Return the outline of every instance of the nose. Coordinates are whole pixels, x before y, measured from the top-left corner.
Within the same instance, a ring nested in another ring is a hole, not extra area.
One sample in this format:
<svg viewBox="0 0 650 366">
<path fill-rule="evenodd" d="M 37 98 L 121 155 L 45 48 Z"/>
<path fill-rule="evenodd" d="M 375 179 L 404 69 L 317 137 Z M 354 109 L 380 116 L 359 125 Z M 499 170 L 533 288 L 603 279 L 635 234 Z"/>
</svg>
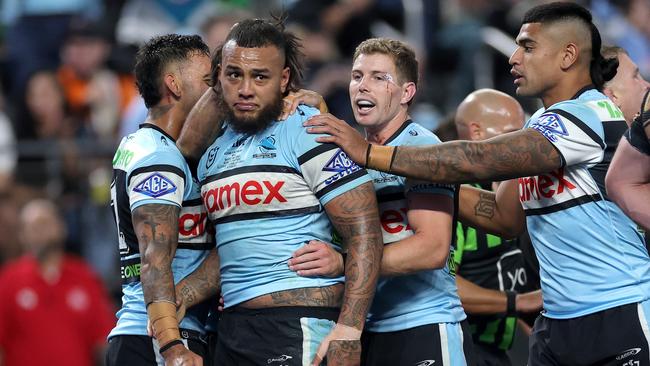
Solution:
<svg viewBox="0 0 650 366">
<path fill-rule="evenodd" d="M 517 47 L 510 57 L 508 62 L 511 65 L 519 64 L 519 56 L 521 48 L 522 47 Z"/>
<path fill-rule="evenodd" d="M 248 78 L 244 78 L 241 83 L 238 92 L 241 98 L 248 99 L 248 98 L 252 98 L 254 95 L 253 83 L 252 79 Z"/>
<path fill-rule="evenodd" d="M 368 87 L 367 77 L 365 76 L 363 76 L 359 82 L 358 84 L 358 88 L 360 92 L 366 92 L 369 90 Z"/>
</svg>

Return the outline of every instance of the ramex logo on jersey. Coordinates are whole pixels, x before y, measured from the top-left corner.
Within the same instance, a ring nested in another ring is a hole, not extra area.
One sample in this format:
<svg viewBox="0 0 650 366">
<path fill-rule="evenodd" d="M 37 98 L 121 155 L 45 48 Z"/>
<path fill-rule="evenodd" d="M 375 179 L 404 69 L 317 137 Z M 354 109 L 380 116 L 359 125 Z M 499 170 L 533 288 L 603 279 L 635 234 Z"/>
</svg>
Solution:
<svg viewBox="0 0 650 366">
<path fill-rule="evenodd" d="M 546 114 L 542 114 L 537 120 L 532 123 L 530 127 L 540 132 L 548 139 L 552 142 L 556 142 L 558 135 L 564 136 L 568 136 L 568 132 L 561 119 L 560 116 L 554 113 L 550 113 Z"/>
<path fill-rule="evenodd" d="M 134 188 L 134 191 L 151 197 L 156 198 L 166 194 L 172 193 L 176 191 L 177 187 L 170 180 L 158 173 L 152 174 Z"/>
</svg>

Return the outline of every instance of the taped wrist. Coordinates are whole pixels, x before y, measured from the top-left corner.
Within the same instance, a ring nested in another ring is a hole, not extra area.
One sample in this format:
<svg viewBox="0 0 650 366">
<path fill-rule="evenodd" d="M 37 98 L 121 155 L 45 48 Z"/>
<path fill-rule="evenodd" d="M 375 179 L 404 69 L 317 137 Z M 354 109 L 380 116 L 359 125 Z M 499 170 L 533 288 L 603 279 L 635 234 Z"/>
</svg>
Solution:
<svg viewBox="0 0 650 366">
<path fill-rule="evenodd" d="M 167 301 L 154 301 L 147 306 L 147 310 L 150 321 L 154 331 L 154 336 L 158 341 L 161 348 L 169 349 L 169 347 L 165 348 L 169 343 L 181 339 L 176 314 L 176 306 L 174 303 Z"/>
<path fill-rule="evenodd" d="M 392 146 L 384 146 L 369 144 L 366 154 L 366 168 L 386 172 L 390 172 L 397 148 Z"/>
</svg>

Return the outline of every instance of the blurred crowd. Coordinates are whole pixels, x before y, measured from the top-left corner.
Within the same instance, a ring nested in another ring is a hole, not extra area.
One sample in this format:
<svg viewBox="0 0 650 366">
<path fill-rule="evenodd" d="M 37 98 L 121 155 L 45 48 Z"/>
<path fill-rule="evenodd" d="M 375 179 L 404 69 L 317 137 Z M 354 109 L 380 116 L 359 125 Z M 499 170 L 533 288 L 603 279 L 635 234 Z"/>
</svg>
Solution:
<svg viewBox="0 0 650 366">
<path fill-rule="evenodd" d="M 136 130 L 146 115 L 146 108 L 135 87 L 132 73 L 134 54 L 139 46 L 153 36 L 167 33 L 200 34 L 212 49 L 218 46 L 232 25 L 240 19 L 253 16 L 266 17 L 273 12 L 287 14 L 289 27 L 302 38 L 308 66 L 304 87 L 323 94 L 332 114 L 354 124 L 347 91 L 353 50 L 362 41 L 372 36 L 384 36 L 404 40 L 417 50 L 421 68 L 421 88 L 411 109 L 413 118 L 445 139 L 454 139 L 453 112 L 464 97 L 473 90 L 490 87 L 515 95 L 507 59 L 515 47 L 514 40 L 522 13 L 542 0 L 127 0 L 0 0 L 0 234 L 0 263 L 18 257 L 23 251 L 17 231 L 19 208 L 32 198 L 47 198 L 55 201 L 62 210 L 67 232 L 66 251 L 83 256 L 104 280 L 112 293 L 119 294 L 118 255 L 115 230 L 110 209 L 111 156 L 121 137 Z M 592 10 L 606 44 L 615 44 L 625 48 L 646 79 L 650 76 L 650 2 L 646 0 L 593 0 L 580 2 Z M 528 113 L 540 106 L 532 100 L 520 100 Z"/>
</svg>

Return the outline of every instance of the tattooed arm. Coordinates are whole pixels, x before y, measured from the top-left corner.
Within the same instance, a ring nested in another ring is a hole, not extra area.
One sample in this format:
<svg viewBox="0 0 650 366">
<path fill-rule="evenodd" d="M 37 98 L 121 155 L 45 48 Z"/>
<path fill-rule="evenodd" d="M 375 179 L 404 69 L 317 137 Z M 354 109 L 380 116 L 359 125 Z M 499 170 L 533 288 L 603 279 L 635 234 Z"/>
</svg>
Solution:
<svg viewBox="0 0 650 366">
<path fill-rule="evenodd" d="M 180 208 L 174 205 L 158 204 L 145 204 L 136 208 L 132 213 L 133 226 L 138 239 L 141 258 L 141 281 L 143 289 L 145 304 L 147 305 L 149 314 L 150 304 L 155 303 L 168 303 L 175 304 L 175 298 L 173 274 L 171 268 L 171 263 L 175 254 L 178 238 L 178 220 Z M 170 347 L 162 353 L 167 365 L 183 364 L 192 365 L 200 363 L 200 357 L 188 350 L 181 342 Z M 160 333 L 169 331 L 171 329 L 165 329 Z M 170 318 L 178 324 L 172 315 Z M 155 320 L 152 320 L 155 328 Z"/>
<path fill-rule="evenodd" d="M 136 208 L 132 213 L 133 225 L 138 238 L 141 257 L 141 275 L 145 304 L 151 303 L 155 301 L 164 301 L 175 302 L 173 275 L 171 268 L 171 262 L 175 253 L 178 237 L 178 218 L 180 210 L 176 205 L 153 204 L 146 204 Z"/>
<path fill-rule="evenodd" d="M 459 219 L 465 224 L 505 238 L 510 238 L 515 237 L 522 233 L 526 228 L 524 212 L 518 199 L 518 181 L 514 179 L 501 183 L 496 192 L 497 193 L 468 186 L 461 186 L 460 192 L 459 211 Z"/>
<path fill-rule="evenodd" d="M 204 301 L 219 294 L 220 290 L 220 283 L 219 258 L 216 248 L 213 248 L 205 259 L 197 269 L 188 276 L 181 280 L 176 286 L 176 294 L 177 300 L 180 299 L 181 309 L 179 312 L 179 323 L 186 309 Z"/>
<path fill-rule="evenodd" d="M 329 365 L 342 364 L 335 360 L 343 359 L 352 360 L 360 358 L 360 335 L 365 323 L 366 317 L 375 292 L 381 262 L 383 245 L 374 186 L 370 181 L 335 198 L 325 205 L 325 209 L 331 221 L 347 247 L 347 258 L 345 268 L 345 287 L 342 308 L 336 326 L 320 345 L 314 364 L 318 365 L 323 357 L 327 352 Z M 345 342 L 345 347 L 340 347 L 340 343 L 335 341 L 328 353 L 329 341 L 351 340 L 356 342 Z"/>
<path fill-rule="evenodd" d="M 549 140 L 534 129 L 523 129 L 486 140 L 473 142 L 467 141 L 454 141 L 435 145 L 411 147 L 399 146 L 396 150 L 390 171 L 391 173 L 411 178 L 440 183 L 450 183 L 455 184 L 482 181 L 495 181 L 547 173 L 561 167 L 562 163 L 560 154 Z M 356 163 L 367 165 L 366 156 L 368 144 L 360 134 L 345 122 L 329 114 L 324 114 L 311 117 L 304 125 L 309 126 L 308 133 L 322 133 L 330 135 L 316 138 L 318 142 L 338 144 Z"/>
</svg>

